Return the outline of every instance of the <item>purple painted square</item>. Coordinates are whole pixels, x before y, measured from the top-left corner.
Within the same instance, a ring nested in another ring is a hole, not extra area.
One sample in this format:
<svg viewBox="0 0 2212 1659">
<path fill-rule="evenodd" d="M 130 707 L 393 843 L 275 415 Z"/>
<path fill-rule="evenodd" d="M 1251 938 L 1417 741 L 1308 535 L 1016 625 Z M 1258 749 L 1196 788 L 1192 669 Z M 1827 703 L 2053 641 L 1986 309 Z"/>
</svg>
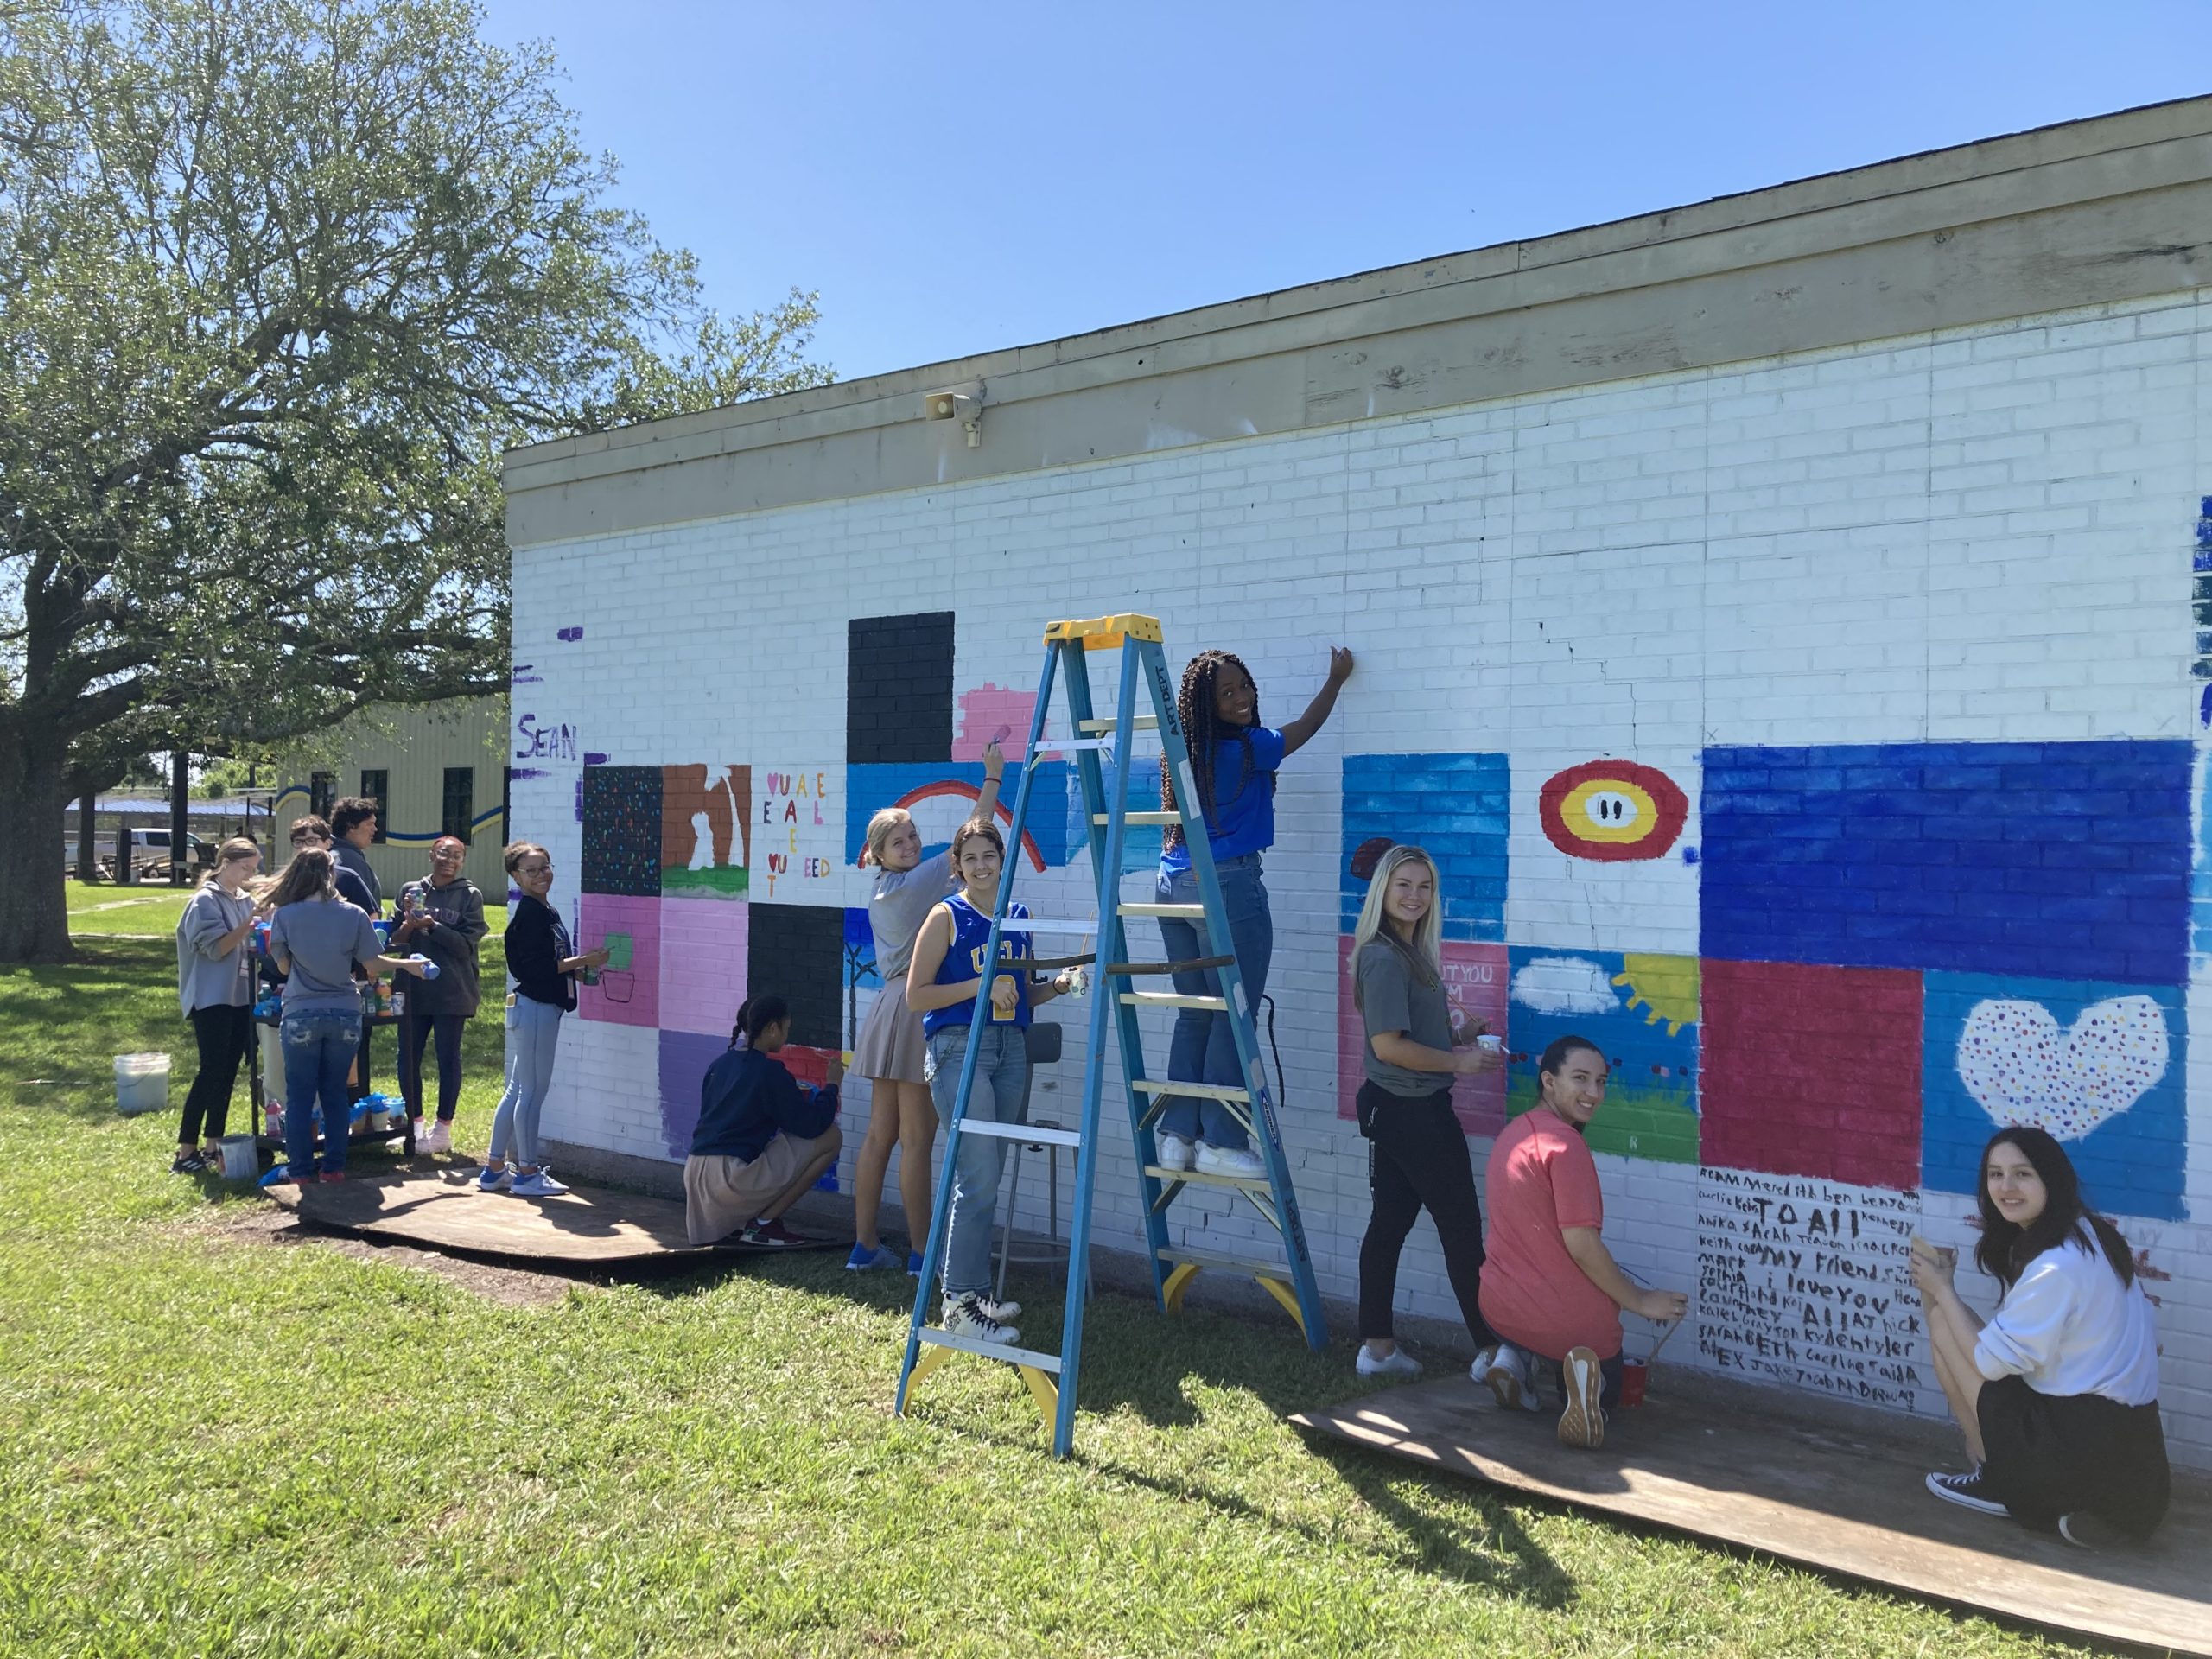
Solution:
<svg viewBox="0 0 2212 1659">
<path fill-rule="evenodd" d="M 578 1013 L 582 1019 L 650 1027 L 659 1026 L 662 925 L 659 898 L 586 893 L 579 897 L 575 944 L 581 952 L 607 945 L 616 952 L 613 960 L 600 972 L 598 985 L 578 988 Z"/>
<path fill-rule="evenodd" d="M 747 992 L 750 906 L 720 899 L 664 899 L 660 903 L 661 957 L 658 1024 L 664 1029 L 720 1036 L 726 1039 Z"/>
<path fill-rule="evenodd" d="M 715 1037 L 685 1032 L 662 1030 L 658 1041 L 658 1098 L 666 1147 L 671 1158 L 688 1157 L 699 1113 L 702 1083 L 709 1065 L 729 1047 L 727 1036 Z"/>
</svg>

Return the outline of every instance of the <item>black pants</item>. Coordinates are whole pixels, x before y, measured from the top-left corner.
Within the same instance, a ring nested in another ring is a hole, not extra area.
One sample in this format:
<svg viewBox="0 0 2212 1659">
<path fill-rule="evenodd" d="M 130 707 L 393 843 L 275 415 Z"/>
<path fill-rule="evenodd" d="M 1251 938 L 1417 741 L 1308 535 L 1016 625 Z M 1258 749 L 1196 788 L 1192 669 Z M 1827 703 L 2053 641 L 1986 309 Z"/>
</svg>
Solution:
<svg viewBox="0 0 2212 1659">
<path fill-rule="evenodd" d="M 216 1005 L 195 1008 L 189 1017 L 197 1039 L 199 1067 L 184 1104 L 178 1140 L 180 1145 L 199 1145 L 203 1133 L 208 1140 L 219 1139 L 225 1134 L 229 1103 L 239 1069 L 253 1036 L 251 1007 Z"/>
<path fill-rule="evenodd" d="M 1481 1216 L 1465 1136 L 1452 1109 L 1448 1088 L 1421 1099 L 1395 1096 L 1370 1082 L 1360 1090 L 1362 1116 L 1371 1119 L 1370 1179 L 1374 1210 L 1359 1252 L 1360 1334 L 1363 1338 L 1388 1338 L 1393 1335 L 1392 1313 L 1398 1267 L 1404 1243 L 1421 1210 L 1427 1208 L 1440 1236 L 1448 1275 L 1468 1330 L 1480 1346 L 1497 1341 L 1479 1311 L 1479 1274 L 1484 1259 Z"/>
<path fill-rule="evenodd" d="M 410 1008 L 399 1023 L 399 1063 L 402 1090 L 410 1117 L 420 1119 L 423 1114 L 422 1064 L 426 1043 L 435 1037 L 435 1049 L 439 1074 L 438 1119 L 449 1122 L 454 1118 L 461 1083 L 461 1043 L 467 1015 L 444 1013 L 416 1014 Z"/>
<path fill-rule="evenodd" d="M 2171 1501 L 2171 1478 L 2159 1409 L 2155 1402 L 2132 1407 L 2098 1395 L 2051 1395 L 2037 1391 L 2016 1374 L 1984 1384 L 1976 1409 L 1986 1451 L 1985 1476 L 1996 1496 L 2022 1523 L 2047 1532 L 2068 1512 L 2088 1510 L 2132 1538 L 2146 1538 L 2164 1516 Z"/>
<path fill-rule="evenodd" d="M 375 1091 L 371 1081 L 371 1046 L 375 1027 L 365 1014 L 362 1022 L 362 1030 L 348 1090 L 349 1102 L 361 1099 Z"/>
</svg>

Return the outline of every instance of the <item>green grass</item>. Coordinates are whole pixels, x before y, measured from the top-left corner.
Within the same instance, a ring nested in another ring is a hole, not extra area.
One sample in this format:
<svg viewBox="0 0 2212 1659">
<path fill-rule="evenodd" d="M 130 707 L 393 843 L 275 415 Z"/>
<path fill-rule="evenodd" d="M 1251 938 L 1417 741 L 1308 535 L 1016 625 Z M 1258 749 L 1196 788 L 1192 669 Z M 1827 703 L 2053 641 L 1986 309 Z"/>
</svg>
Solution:
<svg viewBox="0 0 2212 1659">
<path fill-rule="evenodd" d="M 320 1655 L 1425 1654 L 1997 1655 L 2076 1650 L 1754 1558 L 1624 1529 L 1299 1435 L 1283 1411 L 1357 1392 L 1346 1343 L 1315 1357 L 1286 1327 L 1198 1313 L 1169 1323 L 1140 1301 L 1102 1294 L 1088 1329 L 1077 1458 L 1055 1464 L 1027 1395 L 1006 1370 L 958 1359 L 931 1378 L 908 1421 L 889 1415 L 910 1281 L 845 1274 L 836 1255 L 728 1263 L 518 1308 L 397 1262 L 258 1242 L 232 1225 L 262 1199 L 165 1173 L 173 1122 L 112 1114 L 108 1056 L 168 1046 L 181 1087 L 191 1064 L 166 940 L 100 939 L 71 968 L 0 970 L 0 1651 L 13 1655 Z M 470 1030 L 461 1139 L 480 1145 L 496 1083 L 498 1024 L 480 1018 Z M 1025 1289 L 1043 1329 L 1057 1329 L 1054 1300 Z"/>
</svg>

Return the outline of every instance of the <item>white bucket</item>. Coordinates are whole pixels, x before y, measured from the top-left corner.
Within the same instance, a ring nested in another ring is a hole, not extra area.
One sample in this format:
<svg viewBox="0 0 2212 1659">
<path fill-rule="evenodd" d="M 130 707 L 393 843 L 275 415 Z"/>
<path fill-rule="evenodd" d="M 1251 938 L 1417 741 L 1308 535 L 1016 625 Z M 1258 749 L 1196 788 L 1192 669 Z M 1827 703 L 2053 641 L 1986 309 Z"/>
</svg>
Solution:
<svg viewBox="0 0 2212 1659">
<path fill-rule="evenodd" d="M 255 1136 L 242 1134 L 222 1136 L 218 1143 L 221 1156 L 221 1173 L 226 1179 L 244 1180 L 254 1178 L 258 1173 L 258 1159 Z"/>
<path fill-rule="evenodd" d="M 121 1054 L 113 1058 L 118 1111 L 124 1116 L 136 1116 L 167 1109 L 170 1057 L 165 1052 Z"/>
</svg>

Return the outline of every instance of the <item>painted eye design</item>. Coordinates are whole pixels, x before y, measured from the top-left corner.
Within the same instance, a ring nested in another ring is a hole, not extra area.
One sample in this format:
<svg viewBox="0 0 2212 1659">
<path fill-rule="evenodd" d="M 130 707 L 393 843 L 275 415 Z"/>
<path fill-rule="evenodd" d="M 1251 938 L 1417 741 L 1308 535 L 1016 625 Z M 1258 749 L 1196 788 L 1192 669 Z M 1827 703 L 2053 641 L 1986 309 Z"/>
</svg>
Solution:
<svg viewBox="0 0 2212 1659">
<path fill-rule="evenodd" d="M 1652 767 L 1625 760 L 1605 760 L 1583 763 L 1556 773 L 1543 785 L 1540 796 L 1541 823 L 1548 840 L 1569 856 L 1603 861 L 1650 860 L 1664 855 L 1678 839 L 1687 818 L 1688 801 L 1682 791 L 1663 773 Z"/>
</svg>

